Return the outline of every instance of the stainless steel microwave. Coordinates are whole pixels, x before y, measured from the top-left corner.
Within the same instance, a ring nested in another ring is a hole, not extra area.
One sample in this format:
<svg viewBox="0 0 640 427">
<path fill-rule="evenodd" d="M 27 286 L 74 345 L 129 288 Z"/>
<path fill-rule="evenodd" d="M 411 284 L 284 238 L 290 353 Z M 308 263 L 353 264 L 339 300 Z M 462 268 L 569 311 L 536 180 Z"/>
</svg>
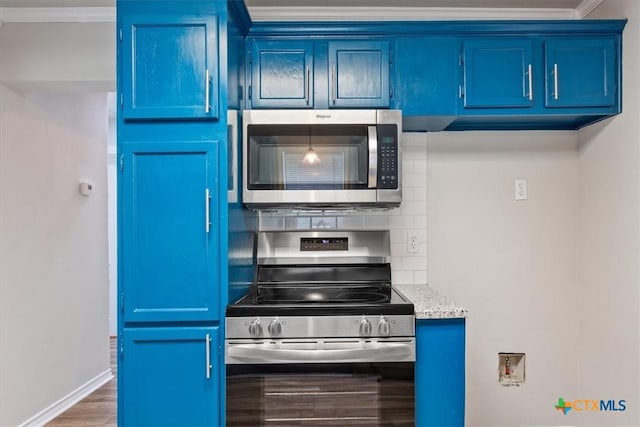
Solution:
<svg viewBox="0 0 640 427">
<path fill-rule="evenodd" d="M 243 114 L 243 201 L 247 206 L 256 208 L 267 207 L 332 208 L 365 206 L 390 207 L 399 205 L 402 197 L 400 140 L 401 130 L 401 112 L 397 110 L 246 110 Z"/>
</svg>

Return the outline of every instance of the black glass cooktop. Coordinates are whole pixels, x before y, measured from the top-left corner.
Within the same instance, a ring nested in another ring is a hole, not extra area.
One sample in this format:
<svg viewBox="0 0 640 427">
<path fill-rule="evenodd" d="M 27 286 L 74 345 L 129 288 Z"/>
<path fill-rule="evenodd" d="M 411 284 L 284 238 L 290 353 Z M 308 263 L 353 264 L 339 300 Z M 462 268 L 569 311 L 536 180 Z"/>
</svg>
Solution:
<svg viewBox="0 0 640 427">
<path fill-rule="evenodd" d="M 260 266 L 257 273 L 256 282 L 244 296 L 227 307 L 227 316 L 233 317 L 248 316 L 317 315 L 364 315 L 387 314 L 413 314 L 414 310 L 413 304 L 391 286 L 391 273 L 389 264 L 362 265 Z"/>
<path fill-rule="evenodd" d="M 332 285 L 323 286 L 316 284 L 293 284 L 284 286 L 274 285 L 254 285 L 245 296 L 227 307 L 227 317 L 252 316 L 313 315 L 340 315 L 413 314 L 414 310 L 413 304 L 397 291 L 389 285 L 364 285 L 360 284 Z"/>
<path fill-rule="evenodd" d="M 260 305 L 269 304 L 273 305 L 284 304 L 305 304 L 328 303 L 334 304 L 365 303 L 388 303 L 391 296 L 391 290 L 390 285 L 339 284 L 341 285 L 329 284 L 289 284 L 283 285 L 257 286 L 255 294 L 253 304 Z"/>
</svg>

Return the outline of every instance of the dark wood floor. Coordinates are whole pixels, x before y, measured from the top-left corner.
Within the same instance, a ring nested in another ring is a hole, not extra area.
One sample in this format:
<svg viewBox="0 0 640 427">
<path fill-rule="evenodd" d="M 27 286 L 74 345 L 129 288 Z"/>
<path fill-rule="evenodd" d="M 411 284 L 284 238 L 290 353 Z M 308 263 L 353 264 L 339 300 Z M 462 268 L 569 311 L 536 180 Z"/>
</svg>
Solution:
<svg viewBox="0 0 640 427">
<path fill-rule="evenodd" d="M 116 417 L 116 394 L 117 385 L 116 381 L 117 367 L 115 362 L 116 346 L 116 339 L 111 337 L 110 344 L 111 365 L 115 379 L 113 379 L 78 403 L 55 419 L 46 425 L 55 427 L 62 426 L 92 427 L 105 426 L 114 426 L 117 424 Z"/>
</svg>

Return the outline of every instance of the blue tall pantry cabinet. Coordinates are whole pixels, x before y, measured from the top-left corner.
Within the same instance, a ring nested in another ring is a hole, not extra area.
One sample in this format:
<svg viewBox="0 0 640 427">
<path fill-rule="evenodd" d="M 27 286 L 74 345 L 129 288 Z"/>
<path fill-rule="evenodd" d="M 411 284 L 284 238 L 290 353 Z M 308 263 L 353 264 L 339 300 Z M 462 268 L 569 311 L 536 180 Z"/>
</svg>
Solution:
<svg viewBox="0 0 640 427">
<path fill-rule="evenodd" d="M 227 49 L 227 2 L 218 0 L 117 0 L 118 82 L 118 154 L 119 158 L 118 201 L 119 274 L 118 425 L 126 426 L 217 426 L 224 422 L 220 404 L 223 399 L 222 314 L 227 302 L 228 276 L 227 255 Z"/>
</svg>

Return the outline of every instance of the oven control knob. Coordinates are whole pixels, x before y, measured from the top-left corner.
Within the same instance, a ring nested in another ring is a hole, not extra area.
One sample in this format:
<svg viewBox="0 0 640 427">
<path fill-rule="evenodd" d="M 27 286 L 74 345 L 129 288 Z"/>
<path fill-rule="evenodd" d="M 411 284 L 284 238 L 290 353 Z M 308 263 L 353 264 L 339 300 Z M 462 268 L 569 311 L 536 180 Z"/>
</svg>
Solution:
<svg viewBox="0 0 640 427">
<path fill-rule="evenodd" d="M 274 320 L 270 322 L 267 329 L 270 336 L 276 337 L 281 335 L 282 333 L 282 324 L 280 320 L 276 319 L 274 319 Z"/>
<path fill-rule="evenodd" d="M 390 322 L 383 316 L 381 316 L 379 321 L 378 324 L 378 331 L 380 336 L 389 336 L 390 334 Z"/>
<path fill-rule="evenodd" d="M 262 336 L 263 332 L 263 327 L 261 321 L 257 318 L 256 317 L 249 325 L 249 333 L 251 337 L 256 338 Z"/>
<path fill-rule="evenodd" d="M 370 336 L 372 327 L 371 328 L 371 323 L 367 318 L 363 317 L 360 323 L 359 330 L 360 335 L 363 336 Z"/>
</svg>

